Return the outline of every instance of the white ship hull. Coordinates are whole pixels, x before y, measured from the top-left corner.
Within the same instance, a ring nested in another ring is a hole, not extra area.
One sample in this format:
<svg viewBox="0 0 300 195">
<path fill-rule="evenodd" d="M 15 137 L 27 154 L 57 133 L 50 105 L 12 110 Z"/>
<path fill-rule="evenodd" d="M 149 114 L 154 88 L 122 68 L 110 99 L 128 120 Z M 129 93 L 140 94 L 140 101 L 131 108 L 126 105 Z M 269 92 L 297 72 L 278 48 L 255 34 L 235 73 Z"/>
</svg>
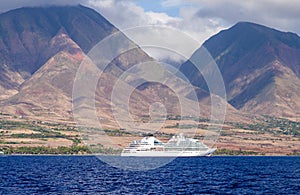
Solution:
<svg viewBox="0 0 300 195">
<path fill-rule="evenodd" d="M 210 156 L 216 149 L 214 148 L 203 151 L 137 151 L 133 150 L 129 152 L 123 152 L 122 151 L 121 156 L 125 156 L 142 157 L 187 157 L 206 156 Z"/>
</svg>

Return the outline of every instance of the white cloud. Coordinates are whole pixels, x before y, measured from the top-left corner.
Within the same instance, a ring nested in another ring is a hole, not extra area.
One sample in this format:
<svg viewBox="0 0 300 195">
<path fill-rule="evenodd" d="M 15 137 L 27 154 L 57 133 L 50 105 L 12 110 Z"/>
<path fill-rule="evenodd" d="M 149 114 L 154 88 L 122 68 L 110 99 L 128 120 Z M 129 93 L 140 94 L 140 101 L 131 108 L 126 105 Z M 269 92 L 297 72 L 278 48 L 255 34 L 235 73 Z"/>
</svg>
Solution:
<svg viewBox="0 0 300 195">
<path fill-rule="evenodd" d="M 181 21 L 181 19 L 179 18 L 171 17 L 169 16 L 165 13 L 158 13 L 154 12 L 150 11 L 152 12 L 145 12 L 145 14 L 148 19 L 147 23 L 151 25 L 167 25 L 171 23 L 176 23 Z"/>
<path fill-rule="evenodd" d="M 119 28 L 122 29 L 130 28 L 138 26 L 153 25 L 162 25 L 170 23 L 179 21 L 181 19 L 174 17 L 168 16 L 167 14 L 162 12 L 160 13 L 150 11 L 146 13 L 143 8 L 133 3 L 135 2 L 129 1 L 107 0 L 103 1 L 95 0 L 89 0 L 87 3 L 97 10 L 112 23 Z"/>
<path fill-rule="evenodd" d="M 212 35 L 216 33 L 221 29 L 224 28 L 219 20 L 212 18 L 210 19 L 197 17 L 197 13 L 198 9 L 196 8 L 186 6 L 182 8 L 181 7 L 180 16 L 176 17 L 169 16 L 165 13 L 161 13 L 150 11 L 146 11 L 141 7 L 138 6 L 131 1 L 106 0 L 103 7 L 103 3 L 96 0 L 89 0 L 90 4 L 96 9 L 114 25 L 123 31 L 129 28 L 133 28 L 141 26 L 153 25 L 172 28 L 181 31 L 195 40 L 193 44 L 180 41 L 180 37 L 178 37 L 178 33 L 169 33 L 173 30 L 169 30 L 167 36 L 164 28 L 159 32 L 154 34 L 153 31 L 149 32 L 142 32 L 138 30 L 133 34 L 131 30 L 127 35 L 138 44 L 142 44 L 141 40 L 145 39 L 148 41 L 158 44 L 165 44 L 164 43 L 175 51 L 183 52 L 184 56 L 190 56 L 196 49 L 200 47 L 202 42 Z M 170 52 L 163 52 L 158 50 L 147 48 L 146 50 L 152 57 L 160 59 L 164 57 L 168 58 L 172 58 L 175 60 L 180 60 L 176 53 L 173 57 Z M 165 37 L 165 40 L 158 41 L 160 37 Z M 169 44 L 172 39 L 173 45 Z M 169 6 L 170 4 L 164 5 Z"/>
</svg>

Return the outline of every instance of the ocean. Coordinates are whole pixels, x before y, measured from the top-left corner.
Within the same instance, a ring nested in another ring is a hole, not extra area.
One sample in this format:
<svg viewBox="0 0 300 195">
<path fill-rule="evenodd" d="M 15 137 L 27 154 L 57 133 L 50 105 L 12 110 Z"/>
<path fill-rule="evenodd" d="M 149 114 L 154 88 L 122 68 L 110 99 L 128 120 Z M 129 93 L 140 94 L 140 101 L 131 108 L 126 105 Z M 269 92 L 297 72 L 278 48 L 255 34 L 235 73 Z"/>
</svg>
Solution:
<svg viewBox="0 0 300 195">
<path fill-rule="evenodd" d="M 213 157 L 179 158 L 175 159 L 169 163 L 152 170 L 136 171 L 126 170 L 113 167 L 105 163 L 93 156 L 8 156 L 6 157 L 0 157 L 0 194 L 300 194 L 300 157 Z M 126 158 L 119 157 L 114 157 L 118 160 L 126 162 Z M 138 161 L 143 161 L 143 158 L 139 158 Z"/>
</svg>

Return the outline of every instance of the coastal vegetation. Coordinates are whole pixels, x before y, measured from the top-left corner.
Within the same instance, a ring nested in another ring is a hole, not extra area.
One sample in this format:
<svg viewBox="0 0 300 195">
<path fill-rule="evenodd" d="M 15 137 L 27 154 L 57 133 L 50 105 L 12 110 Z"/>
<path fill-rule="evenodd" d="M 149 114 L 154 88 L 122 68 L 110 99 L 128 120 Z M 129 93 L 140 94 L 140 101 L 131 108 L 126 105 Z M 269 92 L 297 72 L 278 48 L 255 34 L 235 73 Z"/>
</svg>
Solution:
<svg viewBox="0 0 300 195">
<path fill-rule="evenodd" d="M 297 122 L 282 118 L 278 118 L 269 116 L 265 116 L 264 118 L 256 119 L 259 121 L 250 124 L 242 123 L 227 123 L 237 128 L 247 130 L 251 130 L 258 131 L 262 133 L 269 132 L 267 133 L 277 134 L 281 134 L 294 136 L 300 138 L 300 122 Z"/>
<path fill-rule="evenodd" d="M 122 150 L 113 148 L 99 144 L 90 146 L 85 145 L 86 138 L 80 134 L 84 130 L 72 125 L 39 121 L 35 120 L 21 119 L 14 117 L 9 119 L 6 115 L 0 121 L 0 150 L 8 154 L 89 154 L 93 153 L 110 154 L 118 154 Z M 214 155 L 266 155 L 279 153 L 285 155 L 299 155 L 300 122 L 279 118 L 264 116 L 265 117 L 255 118 L 252 123 L 234 122 L 225 122 L 218 141 L 216 144 L 217 150 Z M 203 132 L 208 131 L 209 119 L 193 117 L 183 117 L 186 123 L 182 125 L 179 125 L 180 116 L 169 115 L 162 131 L 157 131 L 152 133 L 131 131 L 126 129 L 114 129 L 110 128 L 102 129 L 92 129 L 98 132 L 102 132 L 109 137 L 113 137 L 120 141 L 119 145 L 126 146 L 131 140 L 147 136 L 154 136 L 163 140 L 168 140 L 179 131 L 185 131 L 191 128 L 199 127 L 200 134 L 195 133 L 194 137 L 201 140 L 204 136 Z M 146 119 L 150 116 L 144 116 Z"/>
<path fill-rule="evenodd" d="M 263 153 L 252 151 L 248 151 L 240 149 L 238 150 L 221 149 L 220 149 L 219 149 L 215 151 L 214 154 L 215 155 L 230 155 L 234 156 L 238 155 L 242 156 L 244 155 L 248 156 L 257 155 L 265 155 L 265 153 Z"/>
<path fill-rule="evenodd" d="M 13 147 L 9 146 L 11 147 L 1 147 L 0 150 L 4 152 L 4 154 L 33 154 L 37 155 L 46 154 L 66 154 L 64 155 L 73 154 L 90 154 L 91 152 L 87 146 L 74 146 L 70 147 L 60 146 L 56 148 L 43 146 L 25 147 L 24 146 L 20 147 Z"/>
</svg>

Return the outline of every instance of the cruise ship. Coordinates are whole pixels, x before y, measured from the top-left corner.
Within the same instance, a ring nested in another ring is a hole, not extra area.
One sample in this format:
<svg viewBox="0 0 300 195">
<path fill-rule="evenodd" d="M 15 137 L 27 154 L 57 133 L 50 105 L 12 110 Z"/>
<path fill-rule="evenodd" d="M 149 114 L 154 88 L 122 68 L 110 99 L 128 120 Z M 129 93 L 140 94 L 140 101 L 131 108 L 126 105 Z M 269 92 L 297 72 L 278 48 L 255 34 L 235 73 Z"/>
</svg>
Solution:
<svg viewBox="0 0 300 195">
<path fill-rule="evenodd" d="M 125 156 L 148 157 L 181 157 L 204 156 L 210 156 L 217 148 L 210 148 L 198 140 L 191 138 L 187 138 L 181 134 L 172 137 L 167 143 L 164 143 L 153 136 L 149 137 L 145 137 L 140 140 L 135 140 L 127 147 L 122 150 L 121 156 Z"/>
</svg>

